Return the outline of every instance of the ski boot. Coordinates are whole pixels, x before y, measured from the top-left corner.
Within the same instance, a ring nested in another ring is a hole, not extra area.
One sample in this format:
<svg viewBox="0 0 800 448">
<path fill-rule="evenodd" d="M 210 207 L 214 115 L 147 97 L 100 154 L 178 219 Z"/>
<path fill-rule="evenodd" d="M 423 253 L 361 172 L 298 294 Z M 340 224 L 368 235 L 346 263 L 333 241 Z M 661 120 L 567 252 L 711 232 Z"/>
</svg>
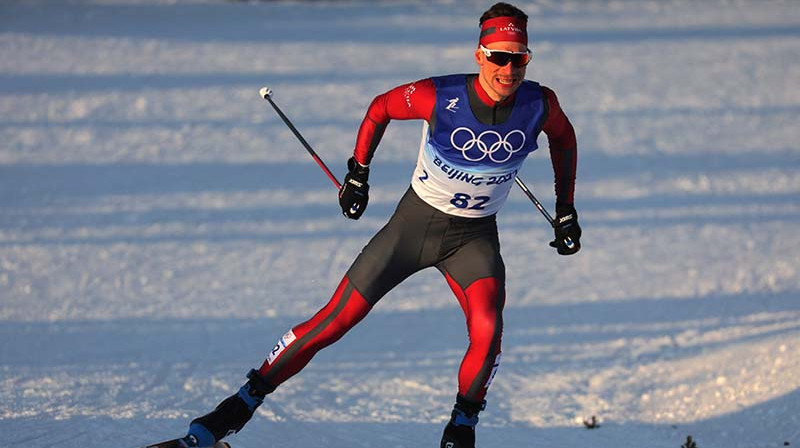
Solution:
<svg viewBox="0 0 800 448">
<path fill-rule="evenodd" d="M 237 393 L 225 399 L 211 412 L 192 421 L 187 435 L 179 440 L 178 448 L 213 448 L 221 438 L 239 432 L 252 417 L 255 411 L 263 402 L 266 395 L 274 391 L 275 387 L 268 384 L 254 368 L 247 375 L 248 381 Z"/>
<path fill-rule="evenodd" d="M 478 422 L 478 413 L 485 408 L 486 401 L 473 402 L 457 394 L 456 403 L 451 418 L 444 430 L 440 445 L 440 448 L 475 448 L 475 427 Z"/>
</svg>

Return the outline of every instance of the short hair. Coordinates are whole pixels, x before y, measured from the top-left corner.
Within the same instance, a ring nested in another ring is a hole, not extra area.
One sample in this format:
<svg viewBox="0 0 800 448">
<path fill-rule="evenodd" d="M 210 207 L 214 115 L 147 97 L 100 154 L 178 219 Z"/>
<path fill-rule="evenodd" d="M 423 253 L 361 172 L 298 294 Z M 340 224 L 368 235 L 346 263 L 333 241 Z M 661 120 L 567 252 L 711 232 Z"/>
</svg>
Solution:
<svg viewBox="0 0 800 448">
<path fill-rule="evenodd" d="M 487 20 L 497 17 L 515 17 L 527 21 L 528 17 L 522 10 L 510 4 L 502 2 L 498 2 L 493 5 L 481 15 L 479 22 L 480 26 Z"/>
</svg>

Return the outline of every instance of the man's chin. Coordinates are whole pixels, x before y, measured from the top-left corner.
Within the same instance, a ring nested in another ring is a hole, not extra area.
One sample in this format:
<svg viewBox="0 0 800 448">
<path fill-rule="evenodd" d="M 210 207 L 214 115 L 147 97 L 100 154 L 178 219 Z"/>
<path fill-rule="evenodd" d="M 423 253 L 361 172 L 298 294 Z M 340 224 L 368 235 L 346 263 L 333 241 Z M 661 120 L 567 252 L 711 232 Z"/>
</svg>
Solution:
<svg viewBox="0 0 800 448">
<path fill-rule="evenodd" d="M 510 83 L 505 83 L 498 81 L 500 80 L 495 80 L 494 85 L 496 91 L 504 96 L 507 96 L 511 94 L 519 87 L 520 83 L 517 81 Z"/>
</svg>

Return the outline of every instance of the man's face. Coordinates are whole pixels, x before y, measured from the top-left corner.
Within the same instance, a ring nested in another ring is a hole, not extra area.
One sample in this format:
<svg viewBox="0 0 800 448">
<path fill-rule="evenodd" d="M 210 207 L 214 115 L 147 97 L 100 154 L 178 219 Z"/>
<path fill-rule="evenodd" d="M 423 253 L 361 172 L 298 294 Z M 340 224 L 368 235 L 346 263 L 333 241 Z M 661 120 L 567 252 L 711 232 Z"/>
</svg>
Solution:
<svg viewBox="0 0 800 448">
<path fill-rule="evenodd" d="M 479 48 L 475 52 L 476 61 L 479 67 L 479 81 L 484 89 L 494 101 L 500 101 L 512 95 L 524 80 L 527 66 L 515 67 L 510 61 L 504 65 L 500 66 L 489 61 L 485 53 Z M 524 52 L 528 49 L 522 43 L 509 41 L 505 42 L 496 42 L 488 44 L 484 47 L 490 50 L 499 50 L 511 52 Z"/>
</svg>

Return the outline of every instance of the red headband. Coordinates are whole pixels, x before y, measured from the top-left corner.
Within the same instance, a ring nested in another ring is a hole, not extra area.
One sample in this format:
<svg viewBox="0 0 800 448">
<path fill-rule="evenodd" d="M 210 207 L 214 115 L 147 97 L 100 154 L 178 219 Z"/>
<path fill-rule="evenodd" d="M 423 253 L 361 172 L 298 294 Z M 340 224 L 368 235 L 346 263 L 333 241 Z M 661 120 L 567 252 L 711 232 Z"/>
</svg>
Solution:
<svg viewBox="0 0 800 448">
<path fill-rule="evenodd" d="M 506 41 L 518 42 L 527 46 L 528 41 L 526 27 L 528 22 L 524 19 L 513 17 L 496 17 L 484 21 L 481 27 L 481 31 L 479 43 L 483 46 L 493 42 Z"/>
</svg>

